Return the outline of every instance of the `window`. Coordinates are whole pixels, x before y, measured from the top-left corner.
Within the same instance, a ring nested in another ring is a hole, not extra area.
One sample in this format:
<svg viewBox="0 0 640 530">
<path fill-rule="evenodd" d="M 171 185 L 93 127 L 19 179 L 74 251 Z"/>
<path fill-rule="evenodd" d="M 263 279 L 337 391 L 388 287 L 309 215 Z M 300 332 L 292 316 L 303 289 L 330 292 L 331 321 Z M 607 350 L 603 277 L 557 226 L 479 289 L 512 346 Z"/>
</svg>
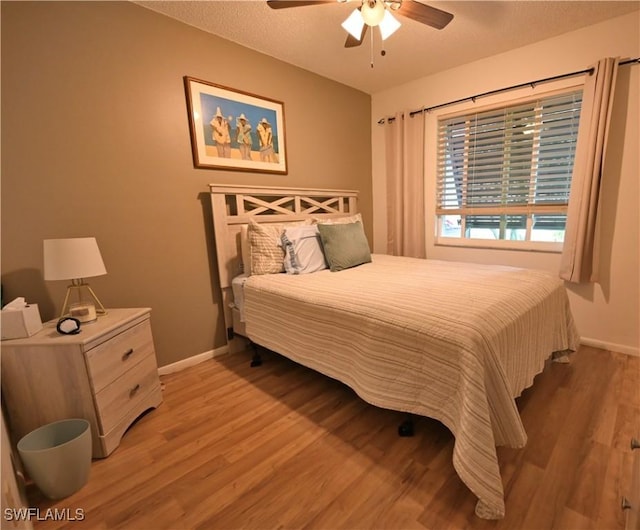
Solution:
<svg viewBox="0 0 640 530">
<path fill-rule="evenodd" d="M 506 107 L 441 119 L 438 124 L 437 215 L 438 243 L 460 244 L 527 249 L 561 250 L 563 241 L 582 99 L 582 89 Z"/>
</svg>

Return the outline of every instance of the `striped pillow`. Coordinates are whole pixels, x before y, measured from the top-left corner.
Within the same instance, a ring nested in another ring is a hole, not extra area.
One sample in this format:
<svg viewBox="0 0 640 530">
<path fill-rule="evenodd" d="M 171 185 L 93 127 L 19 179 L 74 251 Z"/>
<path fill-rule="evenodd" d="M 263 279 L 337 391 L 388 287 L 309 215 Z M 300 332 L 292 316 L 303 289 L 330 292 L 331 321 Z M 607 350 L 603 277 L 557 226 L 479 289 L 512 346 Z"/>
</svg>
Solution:
<svg viewBox="0 0 640 530">
<path fill-rule="evenodd" d="M 312 223 L 310 220 L 306 221 L 286 223 L 258 223 L 251 219 L 248 225 L 248 236 L 250 247 L 250 271 L 245 270 L 245 274 L 256 275 L 271 274 L 284 272 L 284 251 L 281 245 L 281 237 L 286 227 L 303 225 Z"/>
</svg>

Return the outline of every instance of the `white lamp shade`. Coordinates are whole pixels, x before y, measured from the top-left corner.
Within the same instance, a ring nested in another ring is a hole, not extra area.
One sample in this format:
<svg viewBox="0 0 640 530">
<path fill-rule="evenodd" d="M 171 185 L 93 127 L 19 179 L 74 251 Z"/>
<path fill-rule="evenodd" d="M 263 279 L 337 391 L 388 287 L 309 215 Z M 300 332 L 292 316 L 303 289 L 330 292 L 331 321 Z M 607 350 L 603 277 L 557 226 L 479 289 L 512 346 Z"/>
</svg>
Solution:
<svg viewBox="0 0 640 530">
<path fill-rule="evenodd" d="M 386 40 L 390 36 L 402 25 L 388 10 L 385 10 L 384 16 L 379 26 L 380 31 L 382 40 Z"/>
<path fill-rule="evenodd" d="M 368 0 L 363 3 L 362 8 L 362 18 L 366 24 L 372 27 L 377 26 L 382 20 L 386 11 L 386 9 L 383 0 Z"/>
<path fill-rule="evenodd" d="M 348 18 L 342 23 L 342 27 L 350 34 L 359 41 L 362 35 L 362 30 L 365 24 L 361 14 L 360 8 L 354 10 Z"/>
<path fill-rule="evenodd" d="M 78 279 L 103 275 L 107 273 L 96 239 L 92 237 L 86 238 L 50 239 L 43 241 L 44 259 L 44 280 L 61 280 Z"/>
</svg>

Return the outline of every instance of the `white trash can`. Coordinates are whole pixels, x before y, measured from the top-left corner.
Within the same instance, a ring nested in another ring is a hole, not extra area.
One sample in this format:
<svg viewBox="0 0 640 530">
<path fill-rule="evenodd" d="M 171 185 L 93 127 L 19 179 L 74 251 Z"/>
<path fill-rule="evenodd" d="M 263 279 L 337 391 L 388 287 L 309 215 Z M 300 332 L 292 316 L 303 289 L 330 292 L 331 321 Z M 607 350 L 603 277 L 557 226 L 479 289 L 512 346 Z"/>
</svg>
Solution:
<svg viewBox="0 0 640 530">
<path fill-rule="evenodd" d="M 86 419 L 67 419 L 45 425 L 32 431 L 19 440 L 17 448 L 26 470 L 34 482 L 46 497 L 53 499 L 60 499 L 71 495 L 83 487 L 88 480 L 92 456 L 92 444 L 90 424 Z"/>
</svg>

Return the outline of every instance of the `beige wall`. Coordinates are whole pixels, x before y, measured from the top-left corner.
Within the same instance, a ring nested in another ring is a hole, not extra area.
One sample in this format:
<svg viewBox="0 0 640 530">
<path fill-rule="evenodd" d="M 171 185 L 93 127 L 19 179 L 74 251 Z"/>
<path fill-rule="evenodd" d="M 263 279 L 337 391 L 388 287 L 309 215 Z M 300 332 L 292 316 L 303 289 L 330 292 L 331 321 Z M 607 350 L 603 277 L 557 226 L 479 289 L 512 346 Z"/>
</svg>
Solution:
<svg viewBox="0 0 640 530">
<path fill-rule="evenodd" d="M 2 268 L 3 300 L 19 296 L 39 305 L 43 319 L 52 319 L 61 308 L 66 282 L 44 282 L 42 272 L 42 240 L 46 238 L 96 236 L 109 274 L 90 280 L 106 307 L 150 307 L 160 366 L 224 346 L 225 341 L 212 236 L 208 183 L 320 187 L 358 189 L 366 227 L 372 225 L 370 96 L 226 41 L 133 4 L 121 2 L 2 2 L 2 125 Z M 281 101 L 285 104 L 289 175 L 193 169 L 183 81 L 185 74 Z"/>
<path fill-rule="evenodd" d="M 639 274 L 640 208 L 639 165 L 640 66 L 621 66 L 613 113 L 612 128 L 603 188 L 604 218 L 603 224 L 602 285 L 567 285 L 573 311 L 580 333 L 586 342 L 626 353 L 639 354 Z M 627 58 L 640 56 L 640 17 L 637 11 L 631 14 L 444 72 L 374 95 L 372 99 L 372 139 L 374 211 L 384 211 L 385 197 L 384 164 L 384 127 L 376 124 L 377 120 L 403 109 L 414 110 L 529 81 L 584 69 L 603 57 L 616 56 Z M 434 215 L 428 215 L 427 226 L 428 258 L 513 265 L 557 271 L 559 266 L 559 254 L 452 248 L 434 245 Z M 473 105 L 466 103 L 430 113 L 427 117 L 426 200 L 428 211 L 434 212 L 436 161 L 435 146 L 436 125 L 439 114 L 454 112 Z M 374 222 L 374 250 L 384 253 L 386 246 L 386 221 L 383 215 L 376 215 Z M 528 89 L 477 100 L 476 107 L 530 94 L 532 90 Z M 555 87 L 540 84 L 535 90 L 542 92 Z M 581 79 L 572 79 L 561 84 L 574 84 Z"/>
</svg>

